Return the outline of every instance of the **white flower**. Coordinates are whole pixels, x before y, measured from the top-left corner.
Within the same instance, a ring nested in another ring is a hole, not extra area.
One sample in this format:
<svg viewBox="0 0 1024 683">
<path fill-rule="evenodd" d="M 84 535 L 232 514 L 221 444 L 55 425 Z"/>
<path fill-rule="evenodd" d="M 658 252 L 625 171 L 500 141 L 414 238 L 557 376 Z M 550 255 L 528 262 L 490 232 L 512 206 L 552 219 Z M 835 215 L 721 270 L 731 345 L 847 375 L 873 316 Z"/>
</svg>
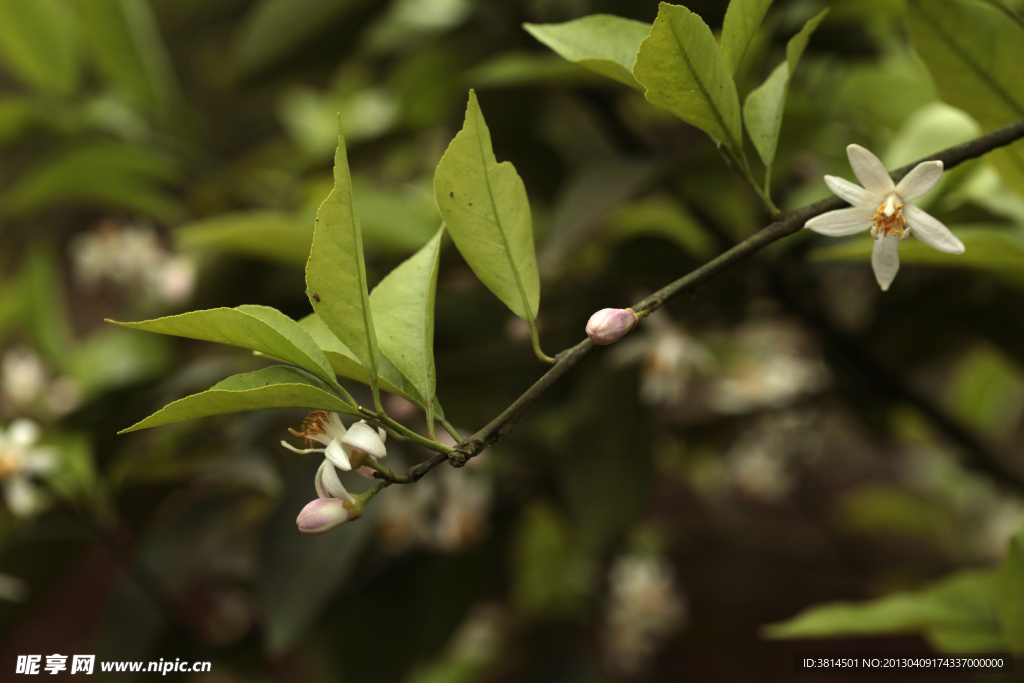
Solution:
<svg viewBox="0 0 1024 683">
<path fill-rule="evenodd" d="M 899 268 L 898 247 L 911 233 L 930 246 L 945 253 L 960 254 L 966 249 L 961 241 L 942 223 L 926 212 L 910 203 L 933 189 L 940 180 L 943 170 L 942 161 L 930 161 L 919 164 L 895 185 L 881 161 L 872 153 L 859 145 L 851 144 L 847 148 L 850 165 L 863 187 L 837 177 L 825 175 L 825 182 L 836 195 L 853 205 L 849 208 L 828 212 L 808 220 L 805 227 L 819 233 L 831 236 L 848 236 L 870 228 L 875 241 L 872 256 L 872 265 L 877 281 L 884 292 L 889 288 Z"/>
<path fill-rule="evenodd" d="M 331 413 L 324 411 L 314 411 L 304 421 L 302 431 L 289 430 L 292 434 L 303 437 L 308 441 L 314 441 L 324 444 L 327 448 L 317 448 L 297 449 L 283 440 L 280 444 L 294 452 L 302 454 L 322 451 L 329 462 L 346 472 L 355 469 L 368 478 L 373 478 L 373 470 L 363 466 L 368 456 L 375 462 L 386 455 L 386 434 L 380 427 L 376 431 L 363 420 L 346 429 L 337 413 Z"/>
<path fill-rule="evenodd" d="M 23 517 L 37 512 L 41 504 L 40 496 L 31 482 L 31 477 L 43 475 L 53 470 L 57 464 L 56 457 L 49 449 L 33 447 L 39 436 L 39 429 L 35 422 L 27 419 L 21 419 L 13 421 L 7 430 L 0 429 L 0 479 L 3 483 L 3 491 L 7 505 L 15 515 Z"/>
</svg>

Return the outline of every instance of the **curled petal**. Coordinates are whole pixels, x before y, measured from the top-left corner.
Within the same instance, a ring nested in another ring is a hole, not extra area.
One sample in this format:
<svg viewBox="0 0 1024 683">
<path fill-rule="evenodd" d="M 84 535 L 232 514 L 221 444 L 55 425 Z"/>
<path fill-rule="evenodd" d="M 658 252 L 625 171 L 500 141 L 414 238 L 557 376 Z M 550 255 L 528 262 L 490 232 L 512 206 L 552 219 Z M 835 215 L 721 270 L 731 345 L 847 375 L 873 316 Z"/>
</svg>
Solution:
<svg viewBox="0 0 1024 683">
<path fill-rule="evenodd" d="M 299 514 L 296 520 L 299 531 L 305 534 L 321 534 L 349 521 L 351 517 L 350 512 L 345 505 L 345 501 L 332 498 L 321 498 L 312 501 L 305 506 Z"/>
<path fill-rule="evenodd" d="M 837 237 L 850 235 L 870 229 L 875 210 L 861 207 L 852 207 L 824 213 L 809 220 L 804 227 L 821 234 Z"/>
<path fill-rule="evenodd" d="M 358 449 L 377 459 L 384 457 L 387 452 L 383 441 L 377 431 L 363 421 L 351 426 L 341 443 L 347 452 L 351 453 L 351 449 Z"/>
<path fill-rule="evenodd" d="M 33 421 L 26 418 L 21 418 L 12 422 L 9 427 L 8 436 L 12 444 L 18 447 L 25 448 L 34 444 L 39 437 L 39 426 Z"/>
<path fill-rule="evenodd" d="M 900 241 L 898 237 L 894 235 L 884 234 L 875 241 L 872 254 L 872 266 L 878 283 L 883 291 L 888 290 L 898 271 L 899 267 L 898 249 Z"/>
<path fill-rule="evenodd" d="M 887 195 L 895 190 L 895 186 L 892 180 L 881 161 L 872 152 L 861 146 L 852 143 L 847 149 L 851 167 L 860 182 L 866 189 L 882 195 Z"/>
<path fill-rule="evenodd" d="M 926 194 L 934 188 L 941 178 L 943 171 L 943 161 L 930 161 L 919 164 L 906 175 L 896 186 L 896 192 L 904 203 L 910 202 Z"/>
<path fill-rule="evenodd" d="M 282 439 L 281 445 L 295 453 L 302 454 L 306 454 L 314 452 L 324 452 L 325 449 L 319 448 L 314 448 L 300 449 L 295 447 L 283 440 Z"/>
<path fill-rule="evenodd" d="M 949 254 L 962 254 L 965 250 L 963 243 L 941 222 L 923 210 L 913 205 L 909 204 L 904 207 L 903 212 L 912 234 L 925 243 L 935 249 Z"/>
<path fill-rule="evenodd" d="M 826 175 L 824 179 L 829 188 L 839 197 L 856 207 L 875 209 L 885 201 L 883 195 L 864 188 L 839 177 Z"/>
<path fill-rule="evenodd" d="M 324 451 L 326 458 L 334 465 L 344 471 L 350 471 L 352 468 L 348 453 L 344 448 L 339 440 L 334 440 Z"/>
<path fill-rule="evenodd" d="M 330 461 L 325 459 L 318 470 L 315 480 L 315 488 L 320 498 L 336 498 L 353 502 L 355 501 L 354 497 L 348 493 L 341 482 L 333 465 Z"/>
</svg>

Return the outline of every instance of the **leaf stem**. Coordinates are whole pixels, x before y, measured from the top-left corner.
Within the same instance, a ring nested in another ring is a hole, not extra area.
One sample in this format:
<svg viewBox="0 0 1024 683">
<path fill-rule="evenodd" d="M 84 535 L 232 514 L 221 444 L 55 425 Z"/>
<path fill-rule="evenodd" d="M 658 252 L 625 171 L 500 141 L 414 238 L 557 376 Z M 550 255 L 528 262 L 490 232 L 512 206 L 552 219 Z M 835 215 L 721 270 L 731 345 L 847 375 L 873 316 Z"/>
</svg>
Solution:
<svg viewBox="0 0 1024 683">
<path fill-rule="evenodd" d="M 396 437 L 402 440 L 406 440 L 434 451 L 445 454 L 450 453 L 453 449 L 434 440 L 424 437 L 392 419 L 383 412 L 375 413 L 365 408 L 361 408 L 360 411 L 366 417 L 373 420 L 378 423 L 391 433 L 393 432 Z"/>
<path fill-rule="evenodd" d="M 462 442 L 463 438 L 452 424 L 446 420 L 441 420 L 441 422 L 446 431 L 458 442 Z"/>
<path fill-rule="evenodd" d="M 555 359 L 546 355 L 540 347 L 539 333 L 535 320 L 528 321 L 530 329 L 532 343 L 534 352 L 538 359 L 546 363 L 553 364 L 557 361 Z"/>
<path fill-rule="evenodd" d="M 773 219 L 780 215 L 781 211 L 778 208 L 772 201 L 767 191 L 760 186 L 754 178 L 750 170 L 749 165 L 745 157 L 738 158 L 724 145 L 719 145 L 718 148 L 728 164 L 744 181 L 753 191 L 758 197 Z"/>
</svg>

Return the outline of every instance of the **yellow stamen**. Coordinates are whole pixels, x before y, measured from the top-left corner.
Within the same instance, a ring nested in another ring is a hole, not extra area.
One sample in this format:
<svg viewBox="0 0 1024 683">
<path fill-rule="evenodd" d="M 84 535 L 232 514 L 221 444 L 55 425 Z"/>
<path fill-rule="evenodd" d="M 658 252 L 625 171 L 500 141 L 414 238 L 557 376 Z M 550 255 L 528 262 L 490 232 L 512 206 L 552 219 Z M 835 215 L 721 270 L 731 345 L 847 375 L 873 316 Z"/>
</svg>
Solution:
<svg viewBox="0 0 1024 683">
<path fill-rule="evenodd" d="M 883 235 L 892 235 L 897 236 L 900 240 L 904 239 L 904 234 L 907 225 L 905 217 L 900 213 L 905 204 L 900 204 L 895 206 L 895 210 L 891 216 L 887 216 L 885 213 L 886 204 L 879 206 L 873 218 L 874 226 L 872 229 L 872 233 L 876 238 Z"/>
<path fill-rule="evenodd" d="M 308 442 L 312 442 L 312 436 L 326 434 L 324 423 L 328 416 L 327 412 L 323 411 L 314 411 L 305 418 L 303 424 L 303 429 L 299 431 L 289 428 L 289 432 L 295 435 L 304 437 Z"/>
</svg>

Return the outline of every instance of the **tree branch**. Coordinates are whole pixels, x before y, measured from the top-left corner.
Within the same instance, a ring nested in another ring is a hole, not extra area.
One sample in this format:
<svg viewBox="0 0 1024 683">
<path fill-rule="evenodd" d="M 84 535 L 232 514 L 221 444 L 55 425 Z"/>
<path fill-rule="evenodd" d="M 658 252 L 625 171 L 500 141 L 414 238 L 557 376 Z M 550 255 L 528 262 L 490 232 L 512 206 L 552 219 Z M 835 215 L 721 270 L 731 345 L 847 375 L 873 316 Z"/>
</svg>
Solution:
<svg viewBox="0 0 1024 683">
<path fill-rule="evenodd" d="M 556 364 L 510 406 L 482 429 L 456 446 L 451 453 L 439 454 L 411 468 L 405 476 L 394 476 L 388 480 L 393 483 L 413 483 L 433 468 L 447 461 L 455 467 L 460 467 L 510 432 L 521 418 L 552 385 L 593 351 L 595 344 L 588 338 L 578 344 L 556 355 Z M 843 208 L 848 205 L 841 198 L 832 197 L 798 209 L 778 214 L 771 224 L 702 266 L 631 307 L 643 318 L 682 293 L 695 290 L 737 262 L 776 241 L 799 231 L 810 218 L 826 212 Z M 964 143 L 947 149 L 891 172 L 894 181 L 898 181 L 919 163 L 935 160 L 942 161 L 946 170 L 1008 144 L 1024 137 L 1024 118 L 1016 122 Z"/>
</svg>

